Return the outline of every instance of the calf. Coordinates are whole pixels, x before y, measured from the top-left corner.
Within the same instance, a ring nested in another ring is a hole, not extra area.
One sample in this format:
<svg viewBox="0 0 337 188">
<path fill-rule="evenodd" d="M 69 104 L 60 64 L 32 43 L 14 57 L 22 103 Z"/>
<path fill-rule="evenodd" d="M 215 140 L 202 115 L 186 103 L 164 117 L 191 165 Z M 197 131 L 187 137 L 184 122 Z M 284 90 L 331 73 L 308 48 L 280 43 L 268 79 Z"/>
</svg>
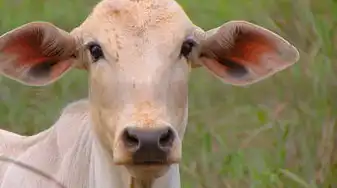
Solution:
<svg viewBox="0 0 337 188">
<path fill-rule="evenodd" d="M 89 98 L 68 105 L 63 111 L 60 117 L 51 128 L 31 137 L 25 137 L 4 131 L 0 131 L 0 154 L 40 170 L 57 180 L 67 188 L 180 188 L 179 164 L 182 154 L 182 143 L 187 122 L 188 110 L 188 79 L 191 68 L 204 68 L 223 82 L 239 86 L 251 84 L 263 79 L 294 64 L 299 58 L 298 50 L 278 35 L 266 29 L 244 21 L 230 21 L 216 28 L 206 32 L 192 23 L 178 3 L 173 0 L 104 0 L 98 3 L 85 21 L 69 33 L 50 23 L 44 22 L 31 22 L 6 33 L 0 37 L 0 73 L 23 84 L 33 86 L 43 86 L 53 83 L 74 67 L 88 71 L 89 89 Z M 50 188 L 59 186 L 25 168 L 10 163 L 0 163 L 0 188 Z"/>
</svg>

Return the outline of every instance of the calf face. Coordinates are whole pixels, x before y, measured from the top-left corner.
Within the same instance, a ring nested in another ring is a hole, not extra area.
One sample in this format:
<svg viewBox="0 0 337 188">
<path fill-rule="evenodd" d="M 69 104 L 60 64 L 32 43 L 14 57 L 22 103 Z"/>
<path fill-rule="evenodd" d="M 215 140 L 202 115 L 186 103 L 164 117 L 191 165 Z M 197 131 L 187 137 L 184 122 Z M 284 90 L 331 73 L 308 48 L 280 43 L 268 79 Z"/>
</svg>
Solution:
<svg viewBox="0 0 337 188">
<path fill-rule="evenodd" d="M 205 32 L 193 24 L 179 5 L 174 0 L 103 0 L 94 9 L 87 19 L 70 33 L 64 31 L 49 23 L 43 22 L 32 22 L 17 28 L 0 37 L 0 73 L 27 85 L 40 86 L 52 83 L 73 67 L 87 70 L 89 74 L 89 97 L 93 129 L 103 147 L 110 155 L 114 164 L 125 165 L 135 177 L 144 178 L 144 170 L 147 170 L 146 177 L 160 177 L 170 165 L 179 162 L 181 157 L 181 145 L 187 121 L 188 95 L 188 78 L 191 67 L 203 67 L 222 81 L 235 85 L 244 85 L 251 84 L 284 69 L 296 62 L 300 58 L 297 49 L 273 32 L 243 21 L 231 21 L 215 29 Z"/>
</svg>

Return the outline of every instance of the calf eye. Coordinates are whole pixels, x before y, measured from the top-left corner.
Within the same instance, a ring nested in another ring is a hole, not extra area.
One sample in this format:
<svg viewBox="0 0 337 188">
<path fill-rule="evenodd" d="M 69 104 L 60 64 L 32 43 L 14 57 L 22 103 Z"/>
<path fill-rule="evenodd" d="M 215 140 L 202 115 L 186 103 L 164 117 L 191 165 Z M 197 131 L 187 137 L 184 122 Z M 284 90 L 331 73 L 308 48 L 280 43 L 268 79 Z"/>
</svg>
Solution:
<svg viewBox="0 0 337 188">
<path fill-rule="evenodd" d="M 88 45 L 88 48 L 92 57 L 93 62 L 96 62 L 102 58 L 104 58 L 104 54 L 100 45 L 96 43 L 92 43 Z"/>
<path fill-rule="evenodd" d="M 184 41 L 182 45 L 180 55 L 185 57 L 186 59 L 192 51 L 194 46 L 196 45 L 196 42 L 192 39 L 188 39 Z"/>
</svg>

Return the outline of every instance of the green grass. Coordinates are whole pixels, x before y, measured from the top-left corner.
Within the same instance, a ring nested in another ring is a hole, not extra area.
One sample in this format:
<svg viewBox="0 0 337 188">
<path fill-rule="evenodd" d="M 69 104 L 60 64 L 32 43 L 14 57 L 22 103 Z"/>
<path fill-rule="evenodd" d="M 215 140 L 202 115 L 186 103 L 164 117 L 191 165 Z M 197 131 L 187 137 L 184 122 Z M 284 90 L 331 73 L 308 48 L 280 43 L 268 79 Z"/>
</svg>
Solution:
<svg viewBox="0 0 337 188">
<path fill-rule="evenodd" d="M 244 88 L 225 85 L 202 69 L 194 70 L 190 84 L 190 117 L 184 144 L 184 161 L 181 168 L 183 188 L 303 188 L 333 188 L 337 186 L 337 143 L 336 127 L 337 107 L 336 51 L 337 39 L 337 2 L 332 0 L 194 0 L 180 0 L 180 2 L 194 22 L 207 30 L 232 19 L 245 19 L 273 30 L 292 42 L 301 52 L 301 61 L 293 67 L 257 84 Z M 86 96 L 87 90 L 86 74 L 80 71 L 73 71 L 52 85 L 42 88 L 31 88 L 1 77 L 0 92 L 0 124 L 2 128 L 25 134 L 33 134 L 48 127 L 58 116 L 61 110 L 67 103 Z M 38 20 L 51 21 L 57 25 L 68 30 L 80 23 L 85 18 L 95 0 L 60 0 L 56 1 L 34 0 L 0 0 L 0 34 L 29 21 Z"/>
</svg>

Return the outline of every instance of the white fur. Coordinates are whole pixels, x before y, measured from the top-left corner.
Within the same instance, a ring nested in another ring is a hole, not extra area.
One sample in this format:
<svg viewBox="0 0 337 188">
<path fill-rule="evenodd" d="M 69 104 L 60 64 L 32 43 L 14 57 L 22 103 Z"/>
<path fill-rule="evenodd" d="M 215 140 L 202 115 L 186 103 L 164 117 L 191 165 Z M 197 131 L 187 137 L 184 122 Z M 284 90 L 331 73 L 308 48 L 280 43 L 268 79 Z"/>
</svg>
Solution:
<svg viewBox="0 0 337 188">
<path fill-rule="evenodd" d="M 130 188 L 130 178 L 129 174 L 124 167 L 113 165 L 109 158 L 96 139 L 91 128 L 90 122 L 90 118 L 87 111 L 88 105 L 86 100 L 82 100 L 71 104 L 66 107 L 62 114 L 55 124 L 47 130 L 36 135 L 28 137 L 21 136 L 2 130 L 0 132 L 0 152 L 2 156 L 9 157 L 26 164 L 34 168 L 38 169 L 51 176 L 68 188 Z M 15 164 L 0 162 L 0 188 L 60 188 L 52 181 L 47 179 L 42 176 Z M 173 165 L 168 172 L 168 173 L 154 182 L 152 188 L 179 188 L 180 184 L 179 165 Z"/>
</svg>

